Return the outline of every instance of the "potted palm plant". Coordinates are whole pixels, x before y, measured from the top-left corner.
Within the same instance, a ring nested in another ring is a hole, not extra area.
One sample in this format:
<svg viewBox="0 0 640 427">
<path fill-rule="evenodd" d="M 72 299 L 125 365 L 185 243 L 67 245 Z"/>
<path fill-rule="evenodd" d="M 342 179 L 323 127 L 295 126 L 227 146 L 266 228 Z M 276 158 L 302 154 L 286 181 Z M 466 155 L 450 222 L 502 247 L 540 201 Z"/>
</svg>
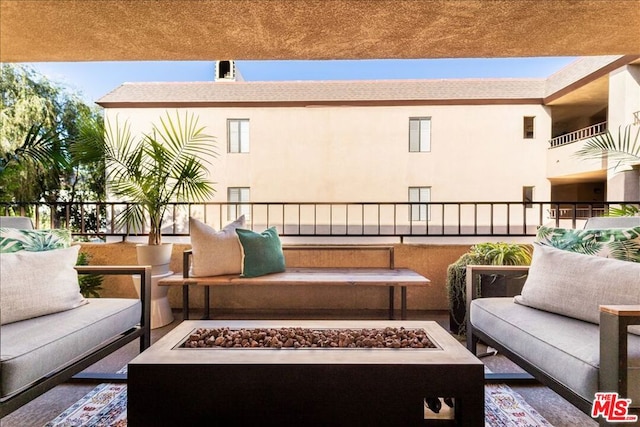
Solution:
<svg viewBox="0 0 640 427">
<path fill-rule="evenodd" d="M 204 132 L 195 114 L 172 115 L 167 112 L 157 123 L 151 125 L 151 132 L 134 137 L 129 123 L 120 124 L 117 118 L 113 127 L 107 122 L 103 132 L 104 137 L 99 139 L 104 155 L 109 192 L 115 197 L 125 202 L 127 206 L 116 216 L 116 225 L 123 228 L 128 232 L 140 232 L 148 225 L 148 245 L 137 245 L 138 264 L 154 266 L 154 274 L 167 273 L 173 244 L 162 244 L 162 230 L 164 217 L 171 202 L 196 202 L 208 200 L 215 190 L 213 184 L 208 178 L 207 164 L 217 156 L 214 137 Z"/>
</svg>

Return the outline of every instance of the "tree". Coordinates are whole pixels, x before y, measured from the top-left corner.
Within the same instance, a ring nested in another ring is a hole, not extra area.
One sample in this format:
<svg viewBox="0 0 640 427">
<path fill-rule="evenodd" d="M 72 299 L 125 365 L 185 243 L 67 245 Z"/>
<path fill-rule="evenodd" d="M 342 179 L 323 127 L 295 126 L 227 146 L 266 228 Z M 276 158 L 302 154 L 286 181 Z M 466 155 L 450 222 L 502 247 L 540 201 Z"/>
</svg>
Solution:
<svg viewBox="0 0 640 427">
<path fill-rule="evenodd" d="M 62 86 L 47 79 L 28 67 L 10 64 L 2 64 L 0 73 L 0 202 L 64 202 L 104 200 L 105 192 L 102 157 L 73 158 L 71 148 L 79 136 L 81 128 L 87 124 L 95 125 L 102 120 L 99 108 L 86 105 L 76 94 L 70 92 Z"/>
</svg>

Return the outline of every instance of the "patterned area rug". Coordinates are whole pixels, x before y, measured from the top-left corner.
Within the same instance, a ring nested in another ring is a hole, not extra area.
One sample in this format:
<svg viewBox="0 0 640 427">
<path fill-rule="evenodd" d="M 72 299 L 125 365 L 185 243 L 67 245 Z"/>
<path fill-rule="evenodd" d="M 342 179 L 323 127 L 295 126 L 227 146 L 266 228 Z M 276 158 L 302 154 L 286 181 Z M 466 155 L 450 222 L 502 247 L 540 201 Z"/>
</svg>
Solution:
<svg viewBox="0 0 640 427">
<path fill-rule="evenodd" d="M 45 425 L 45 427 L 106 427 L 111 426 L 122 427 L 127 425 L 126 414 L 127 395 L 126 384 L 101 384 L 53 420 Z M 504 384 L 491 384 L 485 386 L 485 426 L 490 427 L 553 427 L 529 405 L 524 400 L 520 395 Z M 446 418 L 448 410 L 453 415 L 444 401 L 438 415 Z M 430 411 L 425 406 L 425 415 Z"/>
<path fill-rule="evenodd" d="M 521 427 L 552 426 L 549 422 L 544 419 L 538 412 L 525 402 L 523 398 L 509 387 L 503 384 L 487 384 L 485 387 L 485 426 L 498 427 Z"/>
</svg>

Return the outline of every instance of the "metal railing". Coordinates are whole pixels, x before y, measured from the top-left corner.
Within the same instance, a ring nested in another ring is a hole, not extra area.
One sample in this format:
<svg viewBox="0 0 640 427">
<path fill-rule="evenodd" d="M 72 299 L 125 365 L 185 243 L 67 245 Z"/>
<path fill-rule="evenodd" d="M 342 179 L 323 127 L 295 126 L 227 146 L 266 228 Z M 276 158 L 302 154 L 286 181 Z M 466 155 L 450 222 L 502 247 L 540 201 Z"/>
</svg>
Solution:
<svg viewBox="0 0 640 427">
<path fill-rule="evenodd" d="M 552 138 L 549 142 L 551 148 L 553 148 L 569 144 L 574 142 L 592 137 L 607 132 L 607 122 L 603 122 L 584 128 Z"/>
<path fill-rule="evenodd" d="M 393 236 L 401 239 L 405 237 L 508 236 L 534 236 L 540 225 L 547 224 L 576 228 L 586 218 L 604 215 L 610 206 L 636 205 L 640 202 L 609 202 L 605 203 L 555 202 L 475 202 L 386 203 L 382 202 L 324 203 L 212 203 L 194 204 L 180 203 L 172 204 L 164 221 L 163 236 L 189 236 L 189 217 L 193 216 L 218 229 L 244 214 L 246 218 L 246 227 L 258 231 L 274 226 L 281 236 L 330 236 L 355 237 Z M 117 215 L 128 205 L 116 202 L 98 203 L 60 203 L 50 204 L 40 203 L 0 204 L 0 215 L 18 215 L 31 217 L 36 228 L 68 228 L 76 238 L 103 240 L 115 237 L 123 240 L 127 236 L 142 236 L 147 234 L 147 230 L 129 231 L 117 225 Z"/>
</svg>

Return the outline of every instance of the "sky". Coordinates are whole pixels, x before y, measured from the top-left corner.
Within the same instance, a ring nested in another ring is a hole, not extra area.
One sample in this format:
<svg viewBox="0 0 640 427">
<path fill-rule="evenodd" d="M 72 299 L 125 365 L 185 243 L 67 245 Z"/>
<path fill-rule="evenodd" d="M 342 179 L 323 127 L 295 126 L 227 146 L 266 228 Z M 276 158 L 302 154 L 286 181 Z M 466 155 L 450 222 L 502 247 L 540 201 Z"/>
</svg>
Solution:
<svg viewBox="0 0 640 427">
<path fill-rule="evenodd" d="M 541 58 L 460 59 L 375 60 L 286 61 L 236 61 L 236 66 L 245 81 L 348 80 L 429 79 L 464 78 L 545 78 L 577 59 L 573 57 L 545 57 Z M 27 63 L 35 70 L 49 79 L 80 95 L 85 102 L 92 103 L 125 82 L 213 81 L 215 65 L 213 61 L 175 61 L 167 62 L 139 61 L 135 62 L 111 62 Z"/>
</svg>

